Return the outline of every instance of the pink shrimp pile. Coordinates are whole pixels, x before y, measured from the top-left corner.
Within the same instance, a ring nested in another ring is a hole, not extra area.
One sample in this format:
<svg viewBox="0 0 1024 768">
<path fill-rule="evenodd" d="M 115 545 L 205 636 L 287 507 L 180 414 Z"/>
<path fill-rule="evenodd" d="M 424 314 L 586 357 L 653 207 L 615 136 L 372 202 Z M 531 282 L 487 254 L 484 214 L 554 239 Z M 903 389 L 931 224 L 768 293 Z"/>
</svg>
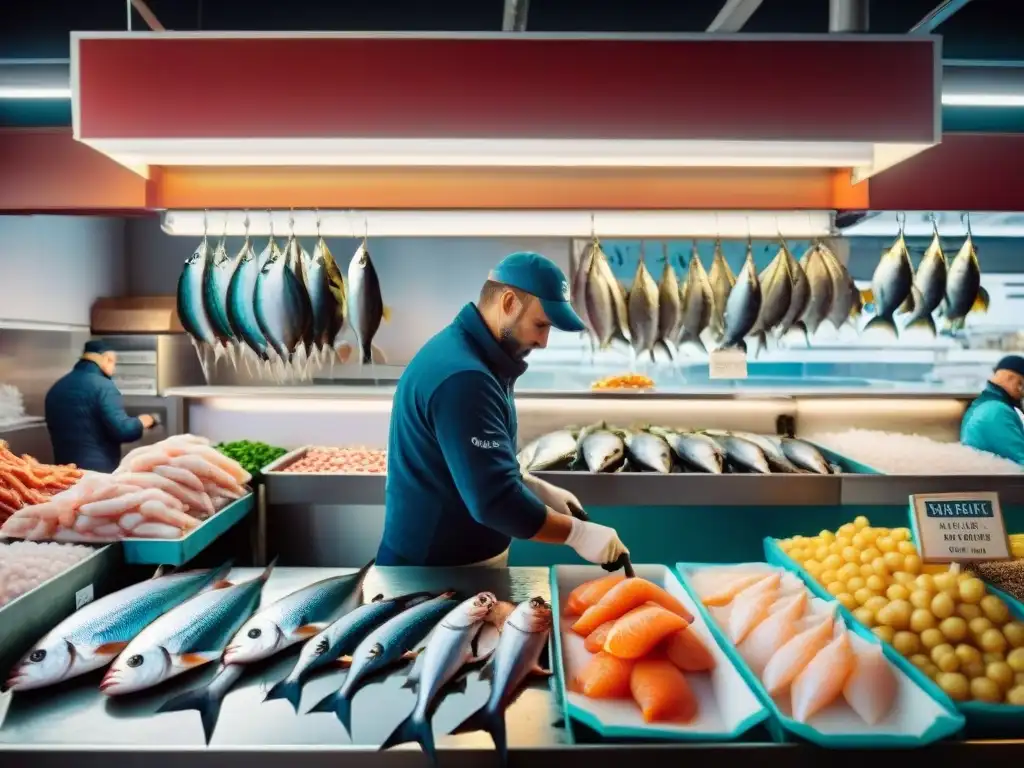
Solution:
<svg viewBox="0 0 1024 768">
<path fill-rule="evenodd" d="M 140 447 L 127 454 L 114 474 L 91 473 L 71 488 L 41 503 L 23 507 L 12 515 L 0 529 L 0 534 L 21 539 L 90 542 L 103 542 L 129 538 L 149 538 L 172 539 L 185 535 L 203 520 L 231 502 L 247 494 L 250 475 L 235 461 L 212 448 L 206 439 L 190 435 L 179 435 L 149 446 Z"/>
</svg>

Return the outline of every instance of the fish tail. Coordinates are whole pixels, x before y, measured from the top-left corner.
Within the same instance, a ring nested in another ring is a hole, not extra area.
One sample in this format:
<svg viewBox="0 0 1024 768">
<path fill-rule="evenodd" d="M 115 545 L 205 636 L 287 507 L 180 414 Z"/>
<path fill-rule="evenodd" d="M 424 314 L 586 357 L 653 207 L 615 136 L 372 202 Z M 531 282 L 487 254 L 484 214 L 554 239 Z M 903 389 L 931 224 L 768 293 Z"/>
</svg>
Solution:
<svg viewBox="0 0 1024 768">
<path fill-rule="evenodd" d="M 384 750 L 396 745 L 416 741 L 430 758 L 432 762 L 436 762 L 436 755 L 432 728 L 430 720 L 414 711 L 401 722 L 381 745 L 379 749 Z"/>
<path fill-rule="evenodd" d="M 899 334 L 895 324 L 891 317 L 877 316 L 870 319 L 863 329 L 863 334 L 873 330 L 898 340 Z"/>
<path fill-rule="evenodd" d="M 284 699 L 291 703 L 296 714 L 298 714 L 301 696 L 301 682 L 297 679 L 285 678 L 274 685 L 266 694 L 264 701 Z"/>
<path fill-rule="evenodd" d="M 696 335 L 685 329 L 680 336 L 677 346 L 681 349 L 689 347 L 693 349 L 702 355 L 707 355 L 707 350 L 703 341 Z"/>
<path fill-rule="evenodd" d="M 904 332 L 913 329 L 922 329 L 927 331 L 932 337 L 936 336 L 936 327 L 932 317 L 930 314 L 913 320 L 905 327 Z"/>
<path fill-rule="evenodd" d="M 804 324 L 798 321 L 783 333 L 780 339 L 787 347 L 792 341 L 797 340 L 805 346 L 809 346 L 808 332 Z"/>
<path fill-rule="evenodd" d="M 218 720 L 222 701 L 222 694 L 209 686 L 192 690 L 171 699 L 162 705 L 157 711 L 161 713 L 195 710 L 199 712 L 207 744 L 209 744 Z"/>
<path fill-rule="evenodd" d="M 352 710 L 350 698 L 339 692 L 333 698 L 332 704 L 327 711 L 333 710 L 334 714 L 345 730 L 347 734 L 351 734 L 351 714 Z"/>
<path fill-rule="evenodd" d="M 499 755 L 501 765 L 506 765 L 508 753 L 506 725 L 503 713 L 499 711 L 493 711 L 485 705 L 473 713 L 452 731 L 453 735 L 480 731 L 488 732 Z"/>
</svg>

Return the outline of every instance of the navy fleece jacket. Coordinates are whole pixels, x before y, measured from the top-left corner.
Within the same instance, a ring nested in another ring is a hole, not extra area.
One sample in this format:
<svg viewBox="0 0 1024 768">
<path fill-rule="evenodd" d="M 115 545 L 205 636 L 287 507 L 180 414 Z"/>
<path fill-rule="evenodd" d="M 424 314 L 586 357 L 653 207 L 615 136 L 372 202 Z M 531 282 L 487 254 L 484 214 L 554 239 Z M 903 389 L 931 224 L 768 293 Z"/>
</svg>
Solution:
<svg viewBox="0 0 1024 768">
<path fill-rule="evenodd" d="M 474 304 L 463 307 L 454 322 L 428 341 L 409 363 L 396 388 L 389 429 L 385 528 L 376 563 L 380 565 L 464 565 L 497 556 L 509 546 L 511 538 L 531 538 L 541 529 L 547 508 L 523 483 L 516 455 L 517 423 L 513 396 L 513 384 L 527 367 L 509 356 L 494 339 Z"/>
<path fill-rule="evenodd" d="M 124 409 L 122 396 L 113 381 L 92 361 L 82 360 L 75 365 L 74 369 L 56 382 L 45 397 L 45 415 L 56 463 L 76 463 L 80 468 L 106 473 L 113 472 L 121 460 L 121 444 L 137 441 L 142 437 L 143 427 L 139 419 L 128 415 Z"/>
</svg>

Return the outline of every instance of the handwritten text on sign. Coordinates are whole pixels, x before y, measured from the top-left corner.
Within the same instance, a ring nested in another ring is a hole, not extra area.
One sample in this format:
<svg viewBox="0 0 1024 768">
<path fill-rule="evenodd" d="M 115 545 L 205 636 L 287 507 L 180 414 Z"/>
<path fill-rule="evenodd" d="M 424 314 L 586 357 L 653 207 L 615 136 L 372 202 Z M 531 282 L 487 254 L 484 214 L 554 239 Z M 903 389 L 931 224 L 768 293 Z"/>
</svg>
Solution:
<svg viewBox="0 0 1024 768">
<path fill-rule="evenodd" d="M 979 561 L 1006 559 L 1010 557 L 1008 541 L 998 496 L 993 492 L 925 494 L 911 496 L 911 511 L 922 559 L 926 562 Z"/>
</svg>

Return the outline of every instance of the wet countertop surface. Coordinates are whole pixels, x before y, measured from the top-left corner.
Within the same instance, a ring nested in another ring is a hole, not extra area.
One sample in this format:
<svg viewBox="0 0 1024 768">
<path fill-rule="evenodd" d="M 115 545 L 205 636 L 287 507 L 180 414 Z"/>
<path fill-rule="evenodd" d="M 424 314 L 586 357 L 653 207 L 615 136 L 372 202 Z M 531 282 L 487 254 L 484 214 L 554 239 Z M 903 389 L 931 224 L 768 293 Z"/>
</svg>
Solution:
<svg viewBox="0 0 1024 768">
<path fill-rule="evenodd" d="M 0 695 L 0 752 L 11 749 L 47 750 L 206 749 L 203 728 L 197 711 L 158 713 L 158 709 L 173 696 L 206 683 L 215 674 L 215 663 L 144 692 L 109 699 L 98 691 L 102 670 L 39 691 Z M 333 713 L 303 713 L 342 684 L 346 671 L 327 671 L 306 682 L 298 715 L 286 700 L 262 702 L 267 689 L 290 672 L 301 647 L 301 643 L 248 671 L 225 696 L 209 748 L 376 748 L 412 708 L 416 694 L 401 687 L 410 665 L 404 665 L 359 691 L 353 701 L 353 738 L 349 738 Z M 364 585 L 364 600 L 381 593 L 388 597 L 417 591 L 455 589 L 468 594 L 491 590 L 501 599 L 516 602 L 538 595 L 551 599 L 547 568 L 476 569 L 372 568 Z M 552 679 L 533 682 L 510 707 L 506 717 L 510 749 L 556 746 L 567 742 Z M 483 732 L 444 736 L 486 701 L 490 685 L 471 671 L 465 693 L 447 695 L 433 717 L 438 748 L 493 749 L 489 737 Z M 276 568 L 263 591 L 263 606 L 319 579 L 350 572 L 354 569 Z M 232 570 L 232 581 L 256 578 L 261 569 L 243 568 Z"/>
</svg>

